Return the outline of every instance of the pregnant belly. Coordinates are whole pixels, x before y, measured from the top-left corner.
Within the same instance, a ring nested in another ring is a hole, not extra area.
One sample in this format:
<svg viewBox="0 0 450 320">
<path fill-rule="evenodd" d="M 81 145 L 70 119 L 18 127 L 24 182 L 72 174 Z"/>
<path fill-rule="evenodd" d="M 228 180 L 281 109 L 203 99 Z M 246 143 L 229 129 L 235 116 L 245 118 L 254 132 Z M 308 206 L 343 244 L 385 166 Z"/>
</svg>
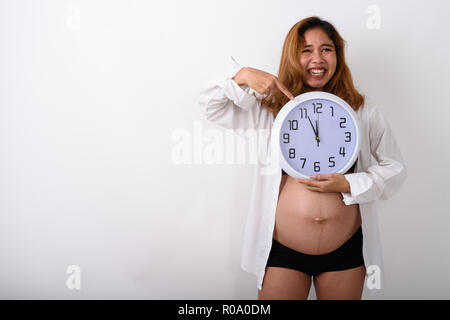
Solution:
<svg viewBox="0 0 450 320">
<path fill-rule="evenodd" d="M 274 239 L 292 249 L 308 254 L 323 254 L 328 253 L 338 248 L 349 239 L 357 230 L 361 224 L 361 218 L 358 204 L 348 206 L 343 203 L 341 193 L 334 192 L 328 193 L 317 192 L 308 190 L 305 185 L 297 182 L 291 176 L 282 176 L 286 180 L 280 192 L 276 211 L 274 235 Z"/>
</svg>

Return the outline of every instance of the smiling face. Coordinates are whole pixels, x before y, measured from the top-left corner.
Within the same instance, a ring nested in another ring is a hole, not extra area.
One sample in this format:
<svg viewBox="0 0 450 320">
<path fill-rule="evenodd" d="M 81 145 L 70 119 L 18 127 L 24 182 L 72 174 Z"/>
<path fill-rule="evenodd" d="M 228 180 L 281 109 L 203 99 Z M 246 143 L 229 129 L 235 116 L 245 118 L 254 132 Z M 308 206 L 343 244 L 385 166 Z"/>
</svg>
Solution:
<svg viewBox="0 0 450 320">
<path fill-rule="evenodd" d="M 300 64 L 305 76 L 304 82 L 309 86 L 315 90 L 321 90 L 325 86 L 335 73 L 337 63 L 336 50 L 333 42 L 321 28 L 314 28 L 308 30 L 304 33 L 305 45 L 300 54 Z"/>
</svg>

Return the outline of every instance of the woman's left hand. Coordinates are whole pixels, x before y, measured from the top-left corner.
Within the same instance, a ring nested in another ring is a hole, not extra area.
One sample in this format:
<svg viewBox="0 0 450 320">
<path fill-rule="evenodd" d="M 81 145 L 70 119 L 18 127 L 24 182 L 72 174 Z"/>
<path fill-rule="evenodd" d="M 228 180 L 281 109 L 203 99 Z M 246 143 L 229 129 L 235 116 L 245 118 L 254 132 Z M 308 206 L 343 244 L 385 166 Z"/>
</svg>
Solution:
<svg viewBox="0 0 450 320">
<path fill-rule="evenodd" d="M 338 173 L 334 173 L 330 174 L 315 174 L 309 177 L 318 181 L 303 179 L 296 179 L 297 182 L 302 183 L 306 186 L 308 190 L 320 192 L 350 192 L 350 184 L 346 179 L 343 174 Z"/>
</svg>

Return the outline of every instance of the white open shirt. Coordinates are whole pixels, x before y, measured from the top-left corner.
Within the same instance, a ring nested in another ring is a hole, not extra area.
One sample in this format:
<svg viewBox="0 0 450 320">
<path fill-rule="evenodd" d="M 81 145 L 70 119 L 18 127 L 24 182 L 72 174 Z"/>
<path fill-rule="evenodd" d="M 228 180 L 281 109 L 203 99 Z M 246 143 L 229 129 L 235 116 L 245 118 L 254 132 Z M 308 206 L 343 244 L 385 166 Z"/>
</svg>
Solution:
<svg viewBox="0 0 450 320">
<path fill-rule="evenodd" d="M 257 276 L 257 288 L 262 289 L 266 265 L 271 248 L 281 175 L 281 170 L 275 156 L 272 156 L 271 130 L 274 118 L 271 112 L 261 106 L 256 98 L 264 97 L 246 85 L 239 86 L 232 78 L 245 66 L 238 63 L 231 56 L 228 76 L 221 82 L 207 87 L 200 94 L 199 105 L 207 120 L 227 129 L 232 129 L 237 135 L 246 130 L 258 130 L 259 134 L 257 174 L 254 176 L 248 213 L 244 232 L 241 262 L 241 266 L 244 270 Z M 359 203 L 362 221 L 363 241 L 363 254 L 368 277 L 371 271 L 378 273 L 378 283 L 368 289 L 380 289 L 384 287 L 384 269 L 375 200 L 386 200 L 396 193 L 407 177 L 407 171 L 401 153 L 389 124 L 380 111 L 374 106 L 368 105 L 367 101 L 356 113 L 360 122 L 362 137 L 360 150 L 354 173 L 344 174 L 350 185 L 351 192 L 347 193 L 342 192 L 343 200 L 346 205 Z"/>
</svg>

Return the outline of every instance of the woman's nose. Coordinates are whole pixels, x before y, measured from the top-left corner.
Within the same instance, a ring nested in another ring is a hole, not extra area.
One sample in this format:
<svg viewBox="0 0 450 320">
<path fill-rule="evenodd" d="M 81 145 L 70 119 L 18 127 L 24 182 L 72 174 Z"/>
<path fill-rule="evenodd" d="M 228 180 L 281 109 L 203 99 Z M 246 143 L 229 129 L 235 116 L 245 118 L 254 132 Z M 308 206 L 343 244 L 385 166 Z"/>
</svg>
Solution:
<svg viewBox="0 0 450 320">
<path fill-rule="evenodd" d="M 312 55 L 312 60 L 315 62 L 320 62 L 324 60 L 322 54 L 321 55 L 320 51 L 314 51 Z"/>
</svg>

